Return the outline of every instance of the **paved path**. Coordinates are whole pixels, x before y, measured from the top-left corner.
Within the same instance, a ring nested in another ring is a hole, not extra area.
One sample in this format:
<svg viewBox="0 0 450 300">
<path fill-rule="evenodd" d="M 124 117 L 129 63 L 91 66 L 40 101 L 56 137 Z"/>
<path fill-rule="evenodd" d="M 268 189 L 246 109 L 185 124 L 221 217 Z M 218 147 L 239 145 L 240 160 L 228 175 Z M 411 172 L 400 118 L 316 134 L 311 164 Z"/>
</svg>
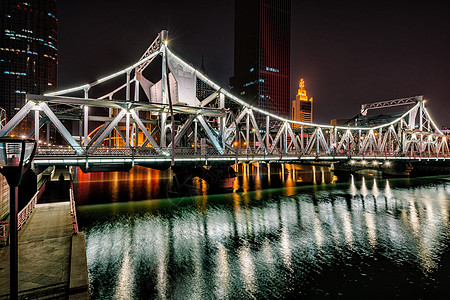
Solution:
<svg viewBox="0 0 450 300">
<path fill-rule="evenodd" d="M 59 202 L 55 203 L 37 204 L 36 208 L 19 233 L 19 296 L 24 296 L 28 298 L 38 298 L 65 299 L 69 288 L 70 264 L 70 260 L 72 237 L 72 224 L 70 212 L 70 202 Z M 0 299 L 7 298 L 9 291 L 9 247 L 4 247 L 0 249 Z"/>
</svg>

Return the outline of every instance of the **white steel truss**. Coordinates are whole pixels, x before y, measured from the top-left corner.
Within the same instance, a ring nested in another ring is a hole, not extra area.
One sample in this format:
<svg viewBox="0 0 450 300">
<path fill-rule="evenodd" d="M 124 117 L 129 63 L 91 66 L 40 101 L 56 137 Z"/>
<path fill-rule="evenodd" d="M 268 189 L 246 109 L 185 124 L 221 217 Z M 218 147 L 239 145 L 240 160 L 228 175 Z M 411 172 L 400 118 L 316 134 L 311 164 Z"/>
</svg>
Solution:
<svg viewBox="0 0 450 300">
<path fill-rule="evenodd" d="M 422 96 L 418 96 L 363 105 L 364 114 L 369 109 L 408 104 L 415 105 L 402 115 L 388 123 L 371 127 L 355 127 L 323 125 L 290 120 L 253 106 L 222 88 L 206 76 L 173 53 L 167 46 L 167 31 L 162 31 L 137 63 L 127 68 L 88 84 L 43 95 L 27 95 L 27 103 L 0 131 L 0 136 L 7 136 L 30 112 L 34 111 L 34 131 L 29 135 L 39 139 L 44 124 L 50 124 L 59 132 L 66 144 L 57 146 L 69 146 L 74 156 L 85 156 L 109 153 L 114 154 L 169 157 L 173 158 L 178 155 L 205 156 L 283 156 L 290 155 L 299 159 L 306 156 L 364 156 L 397 157 L 402 156 L 435 157 L 446 157 L 450 155 L 448 139 L 439 129 L 429 115 Z M 146 78 L 145 70 L 161 61 L 161 77 L 155 83 Z M 111 90 L 95 98 L 89 97 L 99 85 Z M 50 147 L 40 145 L 38 155 L 58 152 Z M 111 79 L 122 78 L 122 82 L 117 87 L 108 85 Z"/>
</svg>

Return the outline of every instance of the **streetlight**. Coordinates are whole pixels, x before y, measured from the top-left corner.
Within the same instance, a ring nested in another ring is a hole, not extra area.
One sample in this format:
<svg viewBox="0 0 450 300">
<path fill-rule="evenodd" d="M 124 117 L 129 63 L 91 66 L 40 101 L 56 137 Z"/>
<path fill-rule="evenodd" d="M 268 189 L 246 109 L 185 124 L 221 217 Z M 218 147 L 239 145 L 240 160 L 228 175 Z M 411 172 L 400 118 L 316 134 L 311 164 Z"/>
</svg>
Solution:
<svg viewBox="0 0 450 300">
<path fill-rule="evenodd" d="M 18 225 L 18 218 L 17 214 L 18 210 L 18 184 L 19 186 L 23 174 L 27 171 L 30 166 L 36 150 L 36 141 L 28 139 L 24 139 L 7 137 L 0 137 L 0 172 L 6 179 L 10 188 L 10 299 L 18 299 L 18 233 L 17 229 Z"/>
</svg>

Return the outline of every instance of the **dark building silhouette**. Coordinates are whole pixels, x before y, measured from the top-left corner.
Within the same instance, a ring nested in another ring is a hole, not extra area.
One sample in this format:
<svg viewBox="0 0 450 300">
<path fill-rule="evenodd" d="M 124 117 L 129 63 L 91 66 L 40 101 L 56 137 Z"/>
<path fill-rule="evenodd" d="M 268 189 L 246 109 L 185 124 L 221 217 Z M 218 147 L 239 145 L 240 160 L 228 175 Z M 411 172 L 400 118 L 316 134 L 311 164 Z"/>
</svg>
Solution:
<svg viewBox="0 0 450 300">
<path fill-rule="evenodd" d="M 291 4 L 290 0 L 244 0 L 235 2 L 235 31 L 234 76 L 230 80 L 230 89 L 238 96 L 263 109 L 288 118 L 290 114 L 289 78 L 290 74 L 290 26 Z"/>
<path fill-rule="evenodd" d="M 203 101 L 205 99 L 215 91 L 215 90 L 203 81 L 198 78 L 197 79 L 196 83 L 197 85 L 196 91 L 196 96 L 199 101 Z M 207 75 L 207 73 L 204 64 L 204 59 L 202 55 L 202 62 L 200 68 L 200 72 L 205 75 Z"/>
<path fill-rule="evenodd" d="M 56 0 L 27 0 L 23 1 L 13 0 L 1 0 L 1 13 L 0 64 L 0 106 L 6 110 L 7 118 L 11 119 L 14 115 L 25 103 L 25 94 L 42 94 L 57 87 L 57 9 Z"/>
</svg>

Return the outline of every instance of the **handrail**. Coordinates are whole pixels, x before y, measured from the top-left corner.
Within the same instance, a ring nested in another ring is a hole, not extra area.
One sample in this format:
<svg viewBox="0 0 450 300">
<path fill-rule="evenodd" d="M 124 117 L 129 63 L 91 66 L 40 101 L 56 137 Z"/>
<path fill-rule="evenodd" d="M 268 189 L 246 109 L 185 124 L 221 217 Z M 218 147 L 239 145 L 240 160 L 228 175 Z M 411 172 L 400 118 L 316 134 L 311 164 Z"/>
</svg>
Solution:
<svg viewBox="0 0 450 300">
<path fill-rule="evenodd" d="M 23 225 L 31 214 L 35 207 L 36 206 L 39 193 L 39 191 L 38 190 L 35 194 L 24 208 L 19 212 L 18 216 L 18 220 L 17 229 L 19 230 L 21 229 Z"/>
<path fill-rule="evenodd" d="M 70 184 L 69 195 L 71 207 L 72 222 L 74 234 L 77 234 L 78 232 L 78 225 L 77 221 L 76 208 L 73 190 L 73 181 L 71 181 Z"/>
<path fill-rule="evenodd" d="M 4 246 L 5 245 L 9 245 L 9 221 L 0 221 L 0 245 Z"/>
<path fill-rule="evenodd" d="M 24 208 L 18 213 L 18 223 L 17 225 L 19 231 L 27 220 L 36 206 L 38 200 L 42 194 L 45 189 L 46 183 L 45 181 L 44 183 L 34 195 Z M 10 221 L 0 221 L 0 245 L 9 245 L 9 241 L 10 237 L 9 238 Z"/>
<path fill-rule="evenodd" d="M 251 147 L 247 149 L 243 148 L 238 148 L 238 154 L 250 156 L 253 155 L 278 156 L 282 153 L 284 155 L 303 155 L 301 156 L 309 155 L 314 156 L 318 154 L 323 155 L 330 155 L 339 158 L 351 156 L 359 156 L 363 155 L 389 157 L 403 157 L 409 153 L 398 153 L 398 151 L 387 151 L 367 150 L 363 151 L 353 150 L 343 150 L 336 152 L 332 149 L 328 151 L 312 151 L 308 153 L 299 149 L 291 149 L 287 151 L 276 148 L 269 154 L 265 153 L 263 149 L 254 149 Z M 160 148 L 167 156 L 162 155 L 152 147 L 144 148 L 99 148 L 85 156 L 92 158 L 99 157 L 169 157 L 172 152 L 172 148 Z M 195 150 L 195 148 L 189 147 L 180 147 L 175 149 L 175 155 L 179 157 L 190 156 L 206 157 L 217 156 L 235 155 L 237 149 L 226 149 L 224 155 L 220 155 L 217 149 L 210 147 Z M 37 157 L 55 157 L 59 156 L 74 157 L 80 157 L 74 150 L 70 150 L 57 148 L 38 149 Z M 449 157 L 444 154 L 431 153 L 423 150 L 420 154 L 422 158 Z"/>
<path fill-rule="evenodd" d="M 20 230 L 31 214 L 34 209 L 36 205 L 38 200 L 42 194 L 45 189 L 46 183 L 47 182 L 45 182 L 34 195 L 25 207 L 19 212 L 18 217 L 18 230 Z"/>
</svg>

